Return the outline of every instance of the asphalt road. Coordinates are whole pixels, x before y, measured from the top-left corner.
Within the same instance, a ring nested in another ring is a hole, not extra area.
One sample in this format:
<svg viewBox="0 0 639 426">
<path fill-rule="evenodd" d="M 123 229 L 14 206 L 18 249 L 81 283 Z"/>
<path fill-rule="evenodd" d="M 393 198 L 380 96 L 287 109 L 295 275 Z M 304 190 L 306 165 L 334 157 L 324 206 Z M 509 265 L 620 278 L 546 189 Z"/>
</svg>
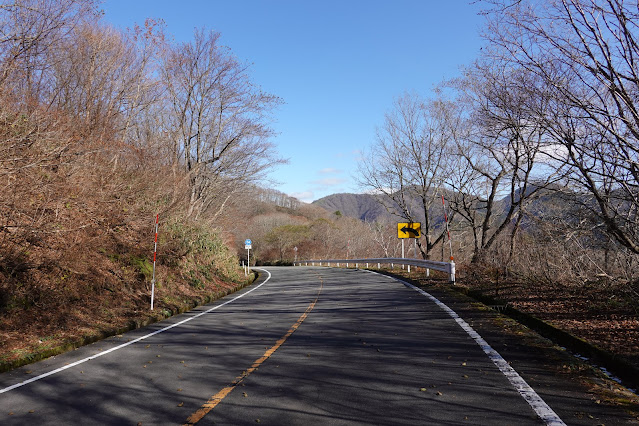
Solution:
<svg viewBox="0 0 639 426">
<path fill-rule="evenodd" d="M 481 345 L 452 316 L 428 297 L 388 277 L 364 271 L 307 267 L 266 269 L 256 284 L 214 303 L 150 326 L 0 375 L 0 425 L 49 424 L 116 425 L 157 424 L 437 424 L 531 425 L 548 423 L 555 413 L 533 397 L 489 358 L 491 348 Z"/>
</svg>

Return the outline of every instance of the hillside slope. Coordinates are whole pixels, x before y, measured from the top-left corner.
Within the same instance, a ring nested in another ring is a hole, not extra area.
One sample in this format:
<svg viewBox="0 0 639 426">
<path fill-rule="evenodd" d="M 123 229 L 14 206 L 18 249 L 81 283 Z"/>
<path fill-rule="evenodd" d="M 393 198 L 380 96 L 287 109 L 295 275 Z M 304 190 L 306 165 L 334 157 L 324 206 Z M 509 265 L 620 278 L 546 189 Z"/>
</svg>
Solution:
<svg viewBox="0 0 639 426">
<path fill-rule="evenodd" d="M 359 219 L 363 221 L 375 221 L 391 219 L 397 219 L 400 217 L 388 211 L 380 202 L 379 195 L 369 194 L 339 193 L 327 196 L 317 200 L 312 203 L 325 209 L 330 212 L 339 212 L 345 216 Z"/>
</svg>

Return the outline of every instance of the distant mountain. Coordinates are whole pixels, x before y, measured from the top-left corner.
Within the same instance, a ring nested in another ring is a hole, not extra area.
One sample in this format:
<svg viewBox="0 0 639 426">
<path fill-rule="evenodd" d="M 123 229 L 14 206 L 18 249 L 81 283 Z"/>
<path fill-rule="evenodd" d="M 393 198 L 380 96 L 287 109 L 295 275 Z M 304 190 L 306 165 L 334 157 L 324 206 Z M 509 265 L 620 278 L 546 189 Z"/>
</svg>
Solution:
<svg viewBox="0 0 639 426">
<path fill-rule="evenodd" d="M 317 200 L 312 203 L 323 208 L 332 213 L 339 211 L 343 215 L 349 217 L 357 218 L 364 221 L 375 221 L 381 218 L 396 217 L 396 216 L 388 212 L 379 201 L 379 195 L 369 194 L 338 193 L 327 196 Z"/>
<path fill-rule="evenodd" d="M 406 220 L 396 212 L 389 212 L 380 201 L 381 195 L 369 194 L 339 193 L 316 200 L 312 204 L 323 208 L 332 214 L 339 211 L 342 215 L 368 221 L 379 221 L 402 222 Z M 526 202 L 525 210 L 530 217 L 521 224 L 523 228 L 535 227 L 533 218 L 566 222 L 571 223 L 586 215 L 578 209 L 574 204 L 579 194 L 561 191 L 545 189 Z M 444 220 L 442 207 L 439 202 L 434 202 L 429 209 L 429 215 L 432 221 L 432 225 L 436 227 L 442 224 Z M 497 218 L 503 215 L 510 206 L 510 197 L 504 197 L 497 200 L 493 214 Z M 424 220 L 419 201 L 416 199 L 411 202 L 411 210 L 416 213 L 414 220 L 419 221 Z M 580 200 L 584 204 L 589 204 L 587 200 Z M 445 194 L 448 200 L 451 194 Z"/>
<path fill-rule="evenodd" d="M 339 193 L 324 197 L 313 202 L 312 204 L 323 208 L 332 213 L 339 211 L 344 216 L 351 217 L 370 222 L 381 221 L 402 222 L 406 220 L 401 216 L 397 210 L 388 210 L 381 201 L 382 195 L 370 194 Z M 415 199 L 412 210 L 417 213 L 415 220 L 423 220 L 423 215 L 419 214 L 420 210 Z"/>
</svg>

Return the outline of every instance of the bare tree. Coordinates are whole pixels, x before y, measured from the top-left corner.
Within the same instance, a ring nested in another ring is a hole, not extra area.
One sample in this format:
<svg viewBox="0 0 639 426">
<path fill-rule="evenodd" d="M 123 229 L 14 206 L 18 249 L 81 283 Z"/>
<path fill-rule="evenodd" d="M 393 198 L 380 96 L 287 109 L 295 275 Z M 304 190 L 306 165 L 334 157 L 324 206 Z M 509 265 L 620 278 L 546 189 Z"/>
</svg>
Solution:
<svg viewBox="0 0 639 426">
<path fill-rule="evenodd" d="M 162 76 L 167 85 L 168 108 L 165 122 L 166 130 L 173 141 L 173 159 L 188 175 L 190 192 L 188 216 L 198 217 L 204 211 L 213 209 L 216 215 L 220 213 L 231 196 L 245 184 L 254 182 L 263 176 L 264 172 L 280 161 L 273 153 L 273 145 L 267 140 L 274 134 L 269 125 L 269 114 L 281 102 L 277 97 L 262 92 L 249 79 L 248 66 L 242 64 L 224 47 L 219 44 L 219 33 L 196 30 L 192 42 L 178 44 L 169 48 L 163 61 Z"/>
<path fill-rule="evenodd" d="M 546 127 L 549 136 L 557 146 L 555 158 L 571 170 L 571 182 L 575 187 L 592 195 L 594 202 L 592 209 L 611 236 L 632 252 L 639 253 L 638 189 L 639 185 L 639 96 L 639 12 L 636 1 L 616 0 L 559 0 L 551 2 L 522 2 L 491 1 L 496 7 L 486 35 L 493 47 L 491 54 L 505 57 L 544 82 L 544 94 L 550 107 L 536 113 L 536 119 Z"/>
<path fill-rule="evenodd" d="M 310 252 L 302 253 L 302 258 L 327 259 L 339 257 L 343 256 L 342 248 L 344 240 L 344 233 L 335 222 L 324 218 L 320 218 L 313 221 L 311 225 L 311 231 L 312 231 Z"/>
<path fill-rule="evenodd" d="M 151 90 L 156 83 L 151 77 L 150 66 L 155 52 L 148 44 L 141 49 L 134 37 L 118 31 L 111 27 L 93 23 L 82 25 L 76 28 L 71 37 L 64 41 L 56 53 L 61 60 L 53 65 L 55 85 L 51 90 L 50 99 L 42 99 L 50 104 L 52 108 L 61 110 L 74 117 L 86 136 L 89 131 L 97 139 L 115 139 L 128 140 L 127 133 L 137 115 L 152 102 Z"/>
<path fill-rule="evenodd" d="M 13 0 L 0 3 L 0 83 L 3 87 L 3 91 L 8 92 L 25 104 L 36 105 L 51 83 L 51 77 L 48 71 L 53 62 L 58 60 L 53 53 L 58 52 L 62 41 L 66 39 L 78 24 L 88 19 L 93 19 L 97 14 L 96 2 L 92 0 Z"/>
<path fill-rule="evenodd" d="M 424 244 L 418 239 L 418 245 L 424 258 L 429 258 L 432 249 L 446 234 L 437 223 L 430 209 L 441 193 L 443 182 L 449 170 L 450 162 L 449 150 L 450 142 L 443 121 L 444 111 L 441 104 L 434 101 L 426 101 L 413 94 L 406 94 L 396 100 L 392 111 L 386 114 L 384 125 L 378 130 L 376 143 L 367 157 L 359 165 L 361 187 L 384 195 L 380 199 L 389 212 L 398 214 L 410 223 L 424 221 Z"/>
<path fill-rule="evenodd" d="M 269 233 L 265 236 L 264 241 L 275 248 L 279 256 L 279 260 L 283 261 L 286 255 L 289 261 L 293 256 L 291 252 L 293 248 L 309 238 L 310 234 L 310 229 L 308 225 L 296 225 L 290 224 L 276 227 L 271 229 Z"/>
<path fill-rule="evenodd" d="M 544 162 L 546 145 L 544 128 L 536 121 L 531 120 L 528 108 L 530 93 L 529 87 L 536 84 L 527 73 L 512 69 L 510 62 L 485 60 L 478 61 L 466 70 L 464 78 L 458 80 L 453 85 L 460 93 L 459 105 L 467 111 L 458 114 L 466 119 L 465 125 L 455 120 L 449 130 L 457 142 L 458 154 L 463 160 L 458 166 L 464 173 L 452 172 L 448 183 L 455 191 L 452 206 L 470 225 L 473 231 L 475 248 L 472 262 L 481 262 L 503 232 L 510 231 L 508 259 L 512 258 L 515 248 L 516 234 L 525 215 L 525 204 L 539 191 L 558 179 L 558 174 Z M 466 133 L 459 133 L 458 127 L 464 128 Z"/>
<path fill-rule="evenodd" d="M 370 239 L 375 243 L 378 250 L 382 255 L 382 257 L 396 257 L 398 252 L 398 244 L 396 236 L 396 230 L 393 223 L 382 221 L 376 221 L 374 222 L 366 222 L 369 228 Z"/>
</svg>

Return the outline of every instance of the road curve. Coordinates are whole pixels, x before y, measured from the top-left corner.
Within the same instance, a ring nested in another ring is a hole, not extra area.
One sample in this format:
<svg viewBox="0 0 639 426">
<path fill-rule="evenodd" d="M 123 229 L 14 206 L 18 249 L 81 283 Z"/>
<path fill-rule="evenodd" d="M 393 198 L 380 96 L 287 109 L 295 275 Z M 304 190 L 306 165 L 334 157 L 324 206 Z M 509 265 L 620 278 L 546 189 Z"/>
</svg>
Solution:
<svg viewBox="0 0 639 426">
<path fill-rule="evenodd" d="M 541 400 L 531 402 L 495 364 L 476 340 L 444 309 L 428 297 L 388 277 L 364 271 L 307 267 L 266 269 L 258 283 L 224 299 L 163 322 L 0 375 L 0 425 L 43 424 L 306 424 L 463 424 L 510 425 L 561 424 L 558 417 L 534 410 Z"/>
</svg>

